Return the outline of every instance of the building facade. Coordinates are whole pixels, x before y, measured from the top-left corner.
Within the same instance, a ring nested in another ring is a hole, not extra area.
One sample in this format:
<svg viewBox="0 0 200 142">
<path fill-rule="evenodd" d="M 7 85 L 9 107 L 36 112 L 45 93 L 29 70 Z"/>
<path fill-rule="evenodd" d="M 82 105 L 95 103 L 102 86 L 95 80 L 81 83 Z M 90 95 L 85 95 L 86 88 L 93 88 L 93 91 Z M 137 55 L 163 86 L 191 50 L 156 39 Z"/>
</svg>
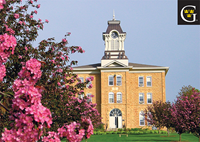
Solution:
<svg viewBox="0 0 200 142">
<path fill-rule="evenodd" d="M 103 39 L 105 42 L 105 51 L 100 63 L 87 65 L 83 66 L 74 67 L 73 72 L 77 74 L 83 82 L 88 76 L 93 76 L 94 80 L 91 82 L 94 88 L 84 90 L 86 95 L 90 97 L 91 94 L 95 96 L 90 98 L 93 103 L 97 103 L 97 109 L 101 115 L 102 119 L 102 123 L 104 123 L 106 128 L 122 128 L 124 127 L 129 128 L 142 127 L 148 125 L 144 118 L 142 114 L 144 109 L 154 101 L 160 100 L 164 102 L 166 101 L 165 86 L 165 77 L 169 69 L 169 67 L 156 66 L 152 65 L 139 64 L 135 63 L 130 63 L 125 53 L 124 43 L 126 36 L 126 32 L 123 32 L 121 27 L 120 22 L 114 18 L 108 22 L 108 26 L 106 32 L 103 33 Z"/>
</svg>

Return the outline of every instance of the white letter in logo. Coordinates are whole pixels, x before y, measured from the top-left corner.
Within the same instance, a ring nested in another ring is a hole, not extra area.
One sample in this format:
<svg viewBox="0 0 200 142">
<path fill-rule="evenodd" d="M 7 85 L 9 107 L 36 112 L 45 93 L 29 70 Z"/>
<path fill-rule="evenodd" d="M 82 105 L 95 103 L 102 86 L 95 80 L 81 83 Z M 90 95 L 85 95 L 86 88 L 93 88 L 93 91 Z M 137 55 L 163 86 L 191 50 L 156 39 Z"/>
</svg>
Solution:
<svg viewBox="0 0 200 142">
<path fill-rule="evenodd" d="M 186 5 L 188 6 L 184 6 L 182 9 L 180 15 L 181 13 L 181 17 L 184 21 L 188 22 L 192 23 L 190 22 L 195 22 L 196 20 L 196 12 L 195 14 L 191 14 L 193 15 L 193 19 L 194 20 L 190 21 L 184 18 L 183 13 L 184 9 L 188 7 L 191 7 L 195 9 L 196 11 L 196 6 L 190 5 Z"/>
</svg>

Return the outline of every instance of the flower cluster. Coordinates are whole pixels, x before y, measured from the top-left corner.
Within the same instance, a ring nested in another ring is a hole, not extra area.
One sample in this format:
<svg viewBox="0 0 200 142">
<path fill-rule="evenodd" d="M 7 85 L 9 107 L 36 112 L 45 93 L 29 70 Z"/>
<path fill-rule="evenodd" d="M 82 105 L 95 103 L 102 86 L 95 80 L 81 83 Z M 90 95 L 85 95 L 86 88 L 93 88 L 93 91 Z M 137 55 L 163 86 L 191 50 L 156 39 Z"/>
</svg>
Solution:
<svg viewBox="0 0 200 142">
<path fill-rule="evenodd" d="M 5 7 L 2 5 L 6 4 L 6 1 L 4 0 L 0 0 L 0 9 L 3 9 Z"/>
<path fill-rule="evenodd" d="M 86 133 L 86 137 L 87 139 L 91 137 L 90 136 L 93 134 L 93 130 L 94 130 L 90 117 L 89 119 L 85 118 L 82 118 L 82 122 L 85 123 L 88 128 Z"/>
<path fill-rule="evenodd" d="M 2 140 L 6 142 L 19 141 L 27 142 L 30 141 L 36 141 L 41 138 L 40 137 L 43 131 L 42 129 L 47 125 L 48 129 L 52 123 L 52 120 L 50 110 L 45 107 L 41 104 L 41 97 L 40 90 L 39 90 L 35 87 L 34 86 L 36 82 L 40 77 L 41 76 L 41 72 L 40 70 L 41 64 L 38 60 L 34 59 L 29 59 L 31 60 L 27 61 L 25 65 L 19 73 L 19 79 L 14 80 L 13 89 L 15 93 L 13 101 L 11 114 L 10 121 L 14 120 L 14 124 L 11 124 L 16 126 L 9 130 L 6 129 L 2 135 Z"/>
<path fill-rule="evenodd" d="M 10 55 L 10 50 L 12 50 L 12 54 L 14 54 L 14 50 L 16 45 L 16 38 L 14 36 L 10 35 L 9 36 L 6 32 L 4 35 L 0 35 L 0 81 L 3 81 L 3 79 L 6 74 L 5 64 L 4 66 L 3 63 L 5 63 Z M 0 0 L 0 7 L 1 5 L 1 1 L 3 0 Z"/>
</svg>

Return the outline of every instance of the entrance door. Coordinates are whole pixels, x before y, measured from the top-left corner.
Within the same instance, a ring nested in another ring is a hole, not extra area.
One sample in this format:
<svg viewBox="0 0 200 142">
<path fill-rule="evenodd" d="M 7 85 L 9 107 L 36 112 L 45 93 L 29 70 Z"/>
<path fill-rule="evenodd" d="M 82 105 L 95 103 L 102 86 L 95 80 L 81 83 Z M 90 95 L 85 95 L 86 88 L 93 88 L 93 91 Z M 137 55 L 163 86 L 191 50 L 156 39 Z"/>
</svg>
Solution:
<svg viewBox="0 0 200 142">
<path fill-rule="evenodd" d="M 122 128 L 122 114 L 120 110 L 118 109 L 113 109 L 112 111 L 111 109 L 110 116 L 110 120 L 109 118 L 110 124 L 110 128 Z"/>
</svg>

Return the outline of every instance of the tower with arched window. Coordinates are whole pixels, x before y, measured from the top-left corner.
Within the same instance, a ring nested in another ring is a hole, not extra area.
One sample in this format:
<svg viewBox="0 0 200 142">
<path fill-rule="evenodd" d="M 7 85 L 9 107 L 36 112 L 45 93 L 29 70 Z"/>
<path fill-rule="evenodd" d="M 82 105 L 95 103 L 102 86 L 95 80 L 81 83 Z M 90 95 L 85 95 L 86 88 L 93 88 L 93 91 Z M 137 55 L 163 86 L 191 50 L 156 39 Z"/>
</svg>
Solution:
<svg viewBox="0 0 200 142">
<path fill-rule="evenodd" d="M 165 102 L 166 98 L 165 91 L 165 77 L 169 69 L 169 67 L 141 64 L 133 63 L 129 61 L 125 53 L 125 49 L 124 44 L 126 36 L 126 32 L 123 31 L 120 25 L 120 20 L 115 20 L 115 16 L 113 19 L 108 22 L 108 26 L 105 32 L 103 32 L 103 39 L 105 43 L 104 54 L 102 58 L 100 63 L 86 65 L 82 66 L 74 67 L 73 73 L 78 74 L 82 82 L 88 77 L 93 75 L 94 79 L 92 82 L 93 88 L 91 89 L 88 88 L 84 90 L 84 94 L 80 95 L 80 99 L 82 99 L 84 95 L 90 97 L 92 94 L 94 97 L 90 99 L 93 103 L 97 103 L 97 108 L 102 117 L 102 121 L 105 125 L 105 127 L 109 129 L 126 127 L 127 128 L 144 127 L 142 126 L 148 125 L 143 116 L 143 110 L 154 101 L 160 100 Z"/>
</svg>

